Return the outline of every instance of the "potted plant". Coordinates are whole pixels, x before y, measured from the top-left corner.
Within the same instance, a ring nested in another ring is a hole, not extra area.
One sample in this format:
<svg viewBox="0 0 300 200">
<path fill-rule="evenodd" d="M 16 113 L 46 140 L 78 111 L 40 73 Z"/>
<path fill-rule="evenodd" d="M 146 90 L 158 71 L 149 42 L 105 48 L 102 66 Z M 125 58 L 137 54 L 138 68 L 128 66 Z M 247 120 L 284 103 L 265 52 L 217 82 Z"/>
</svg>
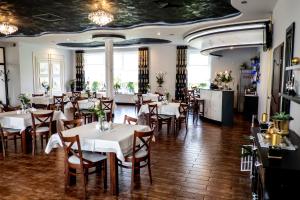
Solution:
<svg viewBox="0 0 300 200">
<path fill-rule="evenodd" d="M 44 81 L 44 83 L 43 81 L 41 85 L 44 89 L 46 97 L 47 96 L 49 91 L 50 91 L 50 87 L 48 83 Z"/>
<path fill-rule="evenodd" d="M 135 90 L 134 83 L 132 82 L 128 82 L 127 84 L 127 88 L 129 92 L 130 93 L 134 93 L 134 88 Z"/>
<path fill-rule="evenodd" d="M 25 94 L 21 94 L 18 96 L 18 100 L 20 101 L 22 108 L 22 110 L 26 109 L 29 105 L 30 104 L 30 100 Z"/>
<path fill-rule="evenodd" d="M 75 85 L 76 81 L 77 80 L 73 79 L 69 81 L 69 85 L 70 85 L 71 92 L 74 92 L 75 88 Z"/>
<path fill-rule="evenodd" d="M 156 75 L 156 80 L 159 87 L 162 87 L 162 85 L 164 82 L 164 78 L 166 74 L 165 72 L 158 72 Z"/>
<path fill-rule="evenodd" d="M 113 88 L 114 86 L 115 93 L 118 93 L 121 88 L 121 85 L 119 81 L 118 81 L 114 84 Z"/>
<path fill-rule="evenodd" d="M 106 115 L 103 109 L 102 108 L 101 104 L 98 104 L 98 105 L 91 109 L 89 110 L 94 113 L 98 118 L 99 125 L 98 125 L 100 130 L 103 131 L 104 129 L 104 123 Z"/>
<path fill-rule="evenodd" d="M 94 81 L 92 84 L 92 90 L 93 92 L 97 92 L 99 89 L 100 83 L 98 81 Z"/>
<path fill-rule="evenodd" d="M 288 134 L 289 130 L 289 123 L 292 119 L 293 121 L 293 117 L 292 117 L 288 114 L 287 114 L 284 112 L 278 112 L 280 113 L 275 113 L 275 115 L 271 117 L 272 121 L 274 122 L 275 128 L 279 130 L 280 133 L 284 135 Z"/>
</svg>

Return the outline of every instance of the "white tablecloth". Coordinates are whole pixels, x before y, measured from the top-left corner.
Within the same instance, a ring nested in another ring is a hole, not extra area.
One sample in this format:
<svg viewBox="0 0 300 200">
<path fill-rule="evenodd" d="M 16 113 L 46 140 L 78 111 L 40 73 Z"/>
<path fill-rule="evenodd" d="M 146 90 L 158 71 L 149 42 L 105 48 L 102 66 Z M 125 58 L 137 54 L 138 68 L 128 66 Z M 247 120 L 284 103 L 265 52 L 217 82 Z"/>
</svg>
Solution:
<svg viewBox="0 0 300 200">
<path fill-rule="evenodd" d="M 5 128 L 17 129 L 21 130 L 21 131 L 26 129 L 28 126 L 32 126 L 32 122 L 31 115 L 29 112 L 25 114 L 19 114 L 18 111 L 10 111 L 12 112 L 8 112 L 0 113 L 0 121 L 1 125 Z M 64 115 L 61 111 L 54 111 L 53 120 L 55 120 L 57 121 L 57 125 L 60 125 L 59 120 L 64 119 L 66 119 Z M 50 112 L 47 110 L 37 110 L 32 113 L 45 113 Z M 58 126 L 57 128 L 59 129 L 62 127 Z"/>
<path fill-rule="evenodd" d="M 96 95 L 97 98 L 100 98 L 106 95 L 106 92 L 97 92 Z M 83 91 L 81 93 L 82 98 L 83 97 L 88 97 L 87 93 Z M 72 92 L 66 92 L 66 94 L 68 97 L 72 97 Z M 93 93 L 91 90 L 90 94 L 92 95 Z"/>
<path fill-rule="evenodd" d="M 48 96 L 50 97 L 44 96 L 37 96 L 36 97 L 32 97 L 30 98 L 31 102 L 31 103 L 36 104 L 38 104 L 47 105 L 55 103 L 53 101 L 53 96 Z M 69 101 L 69 97 L 66 96 L 64 99 L 64 102 L 68 102 Z"/>
<path fill-rule="evenodd" d="M 63 136 L 68 137 L 78 135 L 80 136 L 81 149 L 85 151 L 100 152 L 114 152 L 121 161 L 124 161 L 124 157 L 127 153 L 131 152 L 133 143 L 134 132 L 135 130 L 140 131 L 148 131 L 150 130 L 149 126 L 138 125 L 118 124 L 113 124 L 112 130 L 101 132 L 96 129 L 97 122 L 92 123 L 64 131 L 62 131 Z M 58 135 L 52 135 L 44 152 L 48 153 L 59 144 L 60 146 Z"/>
<path fill-rule="evenodd" d="M 156 103 L 158 106 L 158 114 L 168 115 L 175 116 L 178 118 L 180 115 L 179 109 L 180 103 L 169 103 L 164 105 L 162 102 L 156 102 Z M 149 113 L 148 105 L 146 104 L 144 105 L 142 105 L 140 109 L 138 114 L 139 116 L 143 113 Z"/>
</svg>

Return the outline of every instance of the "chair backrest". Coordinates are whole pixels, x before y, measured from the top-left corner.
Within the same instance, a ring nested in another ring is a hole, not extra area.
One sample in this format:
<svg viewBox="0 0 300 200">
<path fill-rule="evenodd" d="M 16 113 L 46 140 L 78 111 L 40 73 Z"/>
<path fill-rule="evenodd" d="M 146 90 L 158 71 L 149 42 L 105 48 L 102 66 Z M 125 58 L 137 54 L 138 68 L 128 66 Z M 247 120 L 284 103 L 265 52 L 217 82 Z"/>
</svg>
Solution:
<svg viewBox="0 0 300 200">
<path fill-rule="evenodd" d="M 98 100 L 110 100 L 110 98 L 109 97 L 105 97 L 103 96 Z"/>
<path fill-rule="evenodd" d="M 107 121 L 111 121 L 112 120 L 113 106 L 113 100 L 100 100 L 100 103 L 102 108 L 107 115 Z"/>
<path fill-rule="evenodd" d="M 84 162 L 88 164 L 92 164 L 92 162 L 83 158 L 82 153 L 79 136 L 78 135 L 69 137 L 64 137 L 60 131 L 59 133 L 58 133 L 61 139 L 63 146 L 65 154 L 65 163 L 70 166 L 71 165 L 79 165 L 83 170 L 83 166 Z M 78 164 L 70 163 L 69 161 L 69 157 L 70 157 L 73 156 L 77 157 L 80 161 L 80 163 Z M 77 146 L 77 150 L 73 150 L 75 149 L 71 148 L 75 146 Z"/>
<path fill-rule="evenodd" d="M 55 106 L 57 110 L 65 111 L 64 110 L 64 96 L 53 96 L 53 103 Z"/>
<path fill-rule="evenodd" d="M 153 115 L 154 116 L 158 117 L 158 105 L 156 104 L 148 104 L 149 114 L 150 119 Z"/>
<path fill-rule="evenodd" d="M 128 123 L 129 124 L 136 125 L 138 120 L 138 119 L 125 115 L 124 118 L 124 123 L 123 121 L 124 124 Z"/>
<path fill-rule="evenodd" d="M 185 116 L 186 118 L 188 111 L 188 104 L 184 103 L 180 103 L 179 109 L 180 115 Z"/>
<path fill-rule="evenodd" d="M 142 102 L 143 106 L 144 104 L 148 104 L 154 102 L 151 100 L 143 100 Z"/>
<path fill-rule="evenodd" d="M 45 94 L 32 94 L 32 97 L 36 97 L 43 96 Z"/>
<path fill-rule="evenodd" d="M 79 91 L 73 91 L 72 94 L 71 101 L 74 101 L 80 98 L 81 96 L 81 92 Z"/>
<path fill-rule="evenodd" d="M 44 113 L 31 113 L 32 121 L 32 125 L 33 131 L 35 131 L 40 127 L 49 127 L 49 132 L 51 135 L 51 130 L 53 118 L 54 111 L 50 111 L 52 112 Z"/>
<path fill-rule="evenodd" d="M 143 100 L 143 96 L 142 93 L 135 93 L 135 94 L 137 97 L 136 103 L 142 104 Z"/>
<path fill-rule="evenodd" d="M 4 141 L 4 134 L 1 124 L 0 125 L 0 138 L 1 142 L 0 140 L 2 148 L 2 154 L 4 158 L 6 155 L 6 151 Z"/>
<path fill-rule="evenodd" d="M 81 118 L 77 119 L 69 120 L 62 120 L 62 122 L 64 130 L 66 130 L 80 126 L 84 125 L 83 124 L 83 119 Z"/>
<path fill-rule="evenodd" d="M 150 131 L 146 131 L 144 132 L 140 131 L 136 131 L 134 132 L 133 149 L 133 155 L 132 153 L 133 160 L 144 160 L 148 158 L 149 158 L 151 149 L 151 144 L 153 137 L 154 133 L 153 129 Z M 145 156 L 137 158 L 135 155 L 141 150 L 148 152 L 146 153 Z M 139 139 L 139 144 L 138 142 Z"/>
</svg>

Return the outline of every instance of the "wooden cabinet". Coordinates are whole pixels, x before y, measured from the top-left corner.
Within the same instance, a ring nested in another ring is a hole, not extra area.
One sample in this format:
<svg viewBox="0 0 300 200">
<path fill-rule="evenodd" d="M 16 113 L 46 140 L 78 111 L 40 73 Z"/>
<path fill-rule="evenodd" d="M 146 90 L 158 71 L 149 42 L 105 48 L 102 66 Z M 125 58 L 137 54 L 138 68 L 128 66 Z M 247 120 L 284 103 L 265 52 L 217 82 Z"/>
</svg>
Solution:
<svg viewBox="0 0 300 200">
<path fill-rule="evenodd" d="M 205 100 L 205 104 L 204 113 L 205 118 L 219 122 L 220 122 L 224 125 L 232 125 L 233 123 L 233 109 L 234 93 L 233 91 L 229 91 L 213 90 L 201 89 L 200 92 L 200 98 Z"/>
</svg>

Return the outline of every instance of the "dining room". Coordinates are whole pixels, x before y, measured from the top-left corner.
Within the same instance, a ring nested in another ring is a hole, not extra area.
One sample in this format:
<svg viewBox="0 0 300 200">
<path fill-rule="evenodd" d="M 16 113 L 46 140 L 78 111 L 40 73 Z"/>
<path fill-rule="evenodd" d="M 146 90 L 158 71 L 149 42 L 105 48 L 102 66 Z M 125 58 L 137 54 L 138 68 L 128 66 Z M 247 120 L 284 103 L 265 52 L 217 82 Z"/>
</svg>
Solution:
<svg viewBox="0 0 300 200">
<path fill-rule="evenodd" d="M 296 186 L 300 177 L 299 147 L 300 143 L 299 108 L 299 82 L 298 27 L 299 15 L 296 8 L 300 6 L 296 0 L 253 0 L 249 1 L 233 0 L 150 0 L 88 0 L 19 1 L 1 0 L 0 6 L 0 200 L 21 199 L 199 199 L 292 199 L 298 195 Z"/>
</svg>

